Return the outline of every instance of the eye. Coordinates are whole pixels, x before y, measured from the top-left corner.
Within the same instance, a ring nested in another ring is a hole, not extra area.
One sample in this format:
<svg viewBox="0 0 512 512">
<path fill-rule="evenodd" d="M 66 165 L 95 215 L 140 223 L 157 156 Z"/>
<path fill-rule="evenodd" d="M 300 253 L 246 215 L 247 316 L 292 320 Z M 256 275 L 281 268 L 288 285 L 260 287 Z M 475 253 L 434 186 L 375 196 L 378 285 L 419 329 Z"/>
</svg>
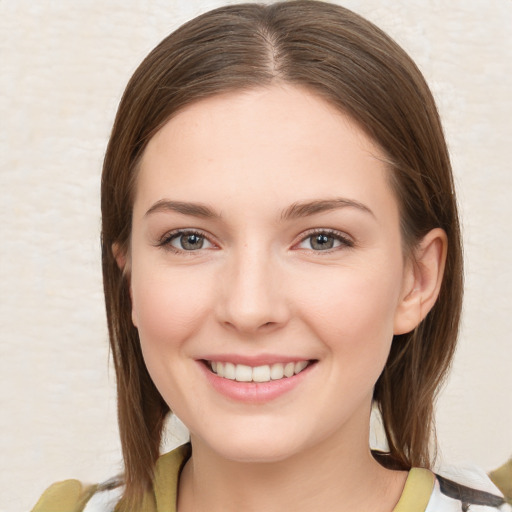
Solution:
<svg viewBox="0 0 512 512">
<path fill-rule="evenodd" d="M 203 249 L 208 249 L 214 247 L 212 243 L 200 232 L 192 230 L 176 230 L 165 235 L 159 243 L 158 245 L 172 250 L 175 252 L 191 252 Z"/>
<path fill-rule="evenodd" d="M 322 251 L 327 251 L 341 247 L 353 247 L 354 245 L 353 241 L 341 233 L 334 230 L 327 230 L 318 230 L 311 232 L 299 243 L 298 247 L 304 249 L 312 250 L 317 252 Z"/>
</svg>

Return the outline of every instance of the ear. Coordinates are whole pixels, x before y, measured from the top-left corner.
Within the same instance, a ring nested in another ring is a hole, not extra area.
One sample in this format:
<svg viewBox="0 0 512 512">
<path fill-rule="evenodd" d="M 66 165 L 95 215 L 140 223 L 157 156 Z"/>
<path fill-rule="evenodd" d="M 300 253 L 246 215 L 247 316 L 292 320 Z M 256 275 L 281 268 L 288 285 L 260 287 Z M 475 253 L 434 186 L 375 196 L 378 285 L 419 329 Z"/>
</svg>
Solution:
<svg viewBox="0 0 512 512">
<path fill-rule="evenodd" d="M 111 247 L 113 255 L 120 270 L 124 273 L 128 271 L 127 264 L 128 259 L 126 250 L 122 248 L 118 242 L 114 242 Z"/>
<path fill-rule="evenodd" d="M 394 334 L 403 334 L 414 330 L 426 316 L 436 302 L 441 286 L 445 265 L 447 249 L 447 235 L 440 227 L 429 232 L 415 249 L 407 265 L 403 281 L 404 285 L 395 316 L 394 329 Z"/>
<path fill-rule="evenodd" d="M 132 305 L 132 322 L 136 328 L 137 326 L 136 317 L 133 306 L 133 298 L 131 282 L 129 278 L 130 274 L 130 263 L 129 256 L 126 250 L 121 247 L 119 243 L 115 242 L 117 243 L 112 244 L 112 251 L 117 264 L 123 275 L 127 280 L 129 284 L 129 292 L 130 298 Z"/>
</svg>

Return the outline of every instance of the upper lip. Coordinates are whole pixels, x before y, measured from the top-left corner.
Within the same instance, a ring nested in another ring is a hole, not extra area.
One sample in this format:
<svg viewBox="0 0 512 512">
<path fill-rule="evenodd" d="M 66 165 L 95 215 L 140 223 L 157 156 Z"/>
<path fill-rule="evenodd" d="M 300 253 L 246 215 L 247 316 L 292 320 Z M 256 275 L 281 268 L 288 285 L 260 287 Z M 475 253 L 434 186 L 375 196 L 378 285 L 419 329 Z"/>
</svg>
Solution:
<svg viewBox="0 0 512 512">
<path fill-rule="evenodd" d="M 312 359 L 308 357 L 292 356 L 272 354 L 264 354 L 252 356 L 237 354 L 214 354 L 203 356 L 198 360 L 220 362 L 229 362 L 235 364 L 240 364 L 253 367 L 276 364 L 279 363 L 284 364 L 292 362 L 308 361 L 312 361 Z"/>
</svg>

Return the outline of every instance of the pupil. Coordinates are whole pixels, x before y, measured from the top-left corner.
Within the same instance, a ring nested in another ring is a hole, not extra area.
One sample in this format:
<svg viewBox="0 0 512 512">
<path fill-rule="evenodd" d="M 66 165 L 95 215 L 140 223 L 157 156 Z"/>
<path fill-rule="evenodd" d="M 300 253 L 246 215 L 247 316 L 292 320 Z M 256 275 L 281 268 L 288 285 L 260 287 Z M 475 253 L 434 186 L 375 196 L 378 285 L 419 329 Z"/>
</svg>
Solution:
<svg viewBox="0 0 512 512">
<path fill-rule="evenodd" d="M 327 249 L 332 248 L 334 240 L 329 236 L 324 234 L 320 234 L 315 237 L 313 245 L 313 248 L 318 249 L 324 250 Z"/>
</svg>

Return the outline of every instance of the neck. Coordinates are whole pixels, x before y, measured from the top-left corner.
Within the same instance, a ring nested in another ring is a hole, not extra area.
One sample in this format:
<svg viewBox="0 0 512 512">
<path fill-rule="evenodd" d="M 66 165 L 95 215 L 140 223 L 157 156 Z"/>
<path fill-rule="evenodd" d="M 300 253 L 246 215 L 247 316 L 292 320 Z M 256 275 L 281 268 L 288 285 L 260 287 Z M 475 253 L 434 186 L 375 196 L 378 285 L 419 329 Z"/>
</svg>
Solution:
<svg viewBox="0 0 512 512">
<path fill-rule="evenodd" d="M 399 498 L 406 479 L 406 473 L 387 470 L 374 460 L 368 446 L 368 432 L 362 432 L 357 443 L 330 439 L 281 461 L 265 463 L 252 463 L 227 460 L 192 436 L 193 452 L 181 475 L 178 499 L 178 512 L 204 512 L 259 511 L 274 512 L 291 509 L 295 512 L 318 510 L 362 512 L 368 510 L 374 512 L 391 512 Z"/>
</svg>

